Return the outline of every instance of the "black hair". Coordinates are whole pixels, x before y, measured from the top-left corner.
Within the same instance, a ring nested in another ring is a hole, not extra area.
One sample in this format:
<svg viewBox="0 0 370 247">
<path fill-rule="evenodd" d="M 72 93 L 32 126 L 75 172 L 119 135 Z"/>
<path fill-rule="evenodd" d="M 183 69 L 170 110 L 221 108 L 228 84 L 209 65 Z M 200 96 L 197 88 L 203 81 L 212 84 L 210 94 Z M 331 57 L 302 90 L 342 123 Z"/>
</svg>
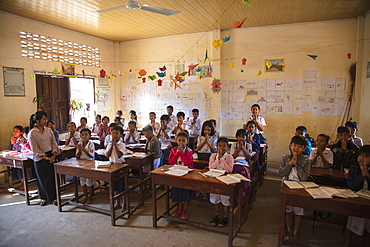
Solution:
<svg viewBox="0 0 370 247">
<path fill-rule="evenodd" d="M 160 120 L 165 121 L 169 121 L 169 116 L 166 114 L 165 114 L 161 116 L 160 119 Z"/>
<path fill-rule="evenodd" d="M 251 106 L 251 110 L 253 107 L 257 107 L 260 111 L 260 108 L 259 104 L 254 104 Z"/>
<path fill-rule="evenodd" d="M 30 127 L 28 126 L 26 127 L 24 127 L 22 132 L 26 134 L 28 134 L 29 130 L 30 132 Z"/>
<path fill-rule="evenodd" d="M 149 115 L 152 114 L 154 114 L 156 117 L 156 113 L 154 112 L 150 112 Z"/>
<path fill-rule="evenodd" d="M 172 109 L 173 112 L 174 109 L 172 105 L 168 105 L 170 106 L 167 106 L 167 110 L 168 108 Z"/>
<path fill-rule="evenodd" d="M 239 136 L 247 136 L 247 130 L 243 129 L 238 129 L 235 136 L 237 138 Z"/>
<path fill-rule="evenodd" d="M 102 118 L 102 122 L 104 119 L 108 119 L 109 122 L 110 120 L 111 119 L 107 116 L 105 116 Z"/>
<path fill-rule="evenodd" d="M 97 114 L 96 117 L 98 117 L 101 121 L 102 118 L 100 114 Z"/>
<path fill-rule="evenodd" d="M 194 108 L 193 110 L 192 108 L 192 112 L 195 112 L 199 114 L 199 109 Z"/>
<path fill-rule="evenodd" d="M 208 120 L 211 121 L 216 127 L 216 121 L 217 120 L 213 119 Z"/>
<path fill-rule="evenodd" d="M 296 145 L 301 145 L 305 147 L 307 146 L 307 142 L 305 138 L 303 136 L 295 135 L 297 136 L 293 136 L 291 140 L 291 143 L 298 144 Z"/>
<path fill-rule="evenodd" d="M 75 128 L 76 126 L 75 122 L 71 122 L 73 121 L 70 122 L 66 125 L 71 124 L 73 124 Z"/>
<path fill-rule="evenodd" d="M 114 127 L 112 131 L 114 130 L 119 131 L 122 136 L 124 132 L 122 127 L 118 126 L 117 126 L 115 127 Z"/>
<path fill-rule="evenodd" d="M 307 128 L 304 126 L 298 126 L 296 129 L 296 131 L 300 131 L 307 132 Z"/>
<path fill-rule="evenodd" d="M 114 127 L 112 128 L 117 127 L 117 124 L 115 123 L 111 123 L 110 122 L 109 127 Z"/>
<path fill-rule="evenodd" d="M 117 110 L 116 115 L 117 113 L 122 114 L 122 110 Z"/>
<path fill-rule="evenodd" d="M 358 123 L 352 120 L 350 121 L 348 121 L 345 123 L 345 127 L 349 127 L 357 130 L 358 128 Z"/>
<path fill-rule="evenodd" d="M 221 138 L 218 138 L 217 142 L 217 146 L 220 142 L 225 142 L 227 145 L 228 147 L 228 141 L 229 143 L 228 138 L 224 137 L 219 137 Z"/>
<path fill-rule="evenodd" d="M 55 124 L 56 123 L 52 120 L 49 120 L 48 119 L 47 124 L 52 123 L 54 126 Z"/>
<path fill-rule="evenodd" d="M 204 131 L 205 127 L 207 127 L 207 126 L 211 128 L 211 131 L 210 136 L 213 136 L 215 133 L 214 127 L 213 123 L 209 120 L 207 121 L 205 121 L 202 126 L 201 135 L 201 136 L 205 136 Z"/>
<path fill-rule="evenodd" d="M 88 128 L 84 128 L 80 130 L 80 134 L 83 132 L 88 132 L 91 137 L 91 130 Z"/>
<path fill-rule="evenodd" d="M 176 136 L 176 140 L 179 136 L 182 136 L 186 138 L 188 140 L 189 139 L 189 135 L 187 131 L 183 131 L 179 132 Z"/>
<path fill-rule="evenodd" d="M 144 132 L 148 131 L 153 132 L 153 129 L 151 125 L 146 125 L 142 130 L 142 132 Z"/>
<path fill-rule="evenodd" d="M 36 123 L 34 117 L 35 119 L 35 114 L 31 114 L 29 121 L 29 128 L 32 129 L 34 127 L 35 123 Z"/>
<path fill-rule="evenodd" d="M 256 127 L 257 127 L 257 125 L 255 121 L 251 120 L 247 122 L 246 126 L 249 126 L 247 125 L 252 124 Z"/>
<path fill-rule="evenodd" d="M 137 120 L 137 115 L 135 110 L 132 110 L 128 113 L 134 115 L 135 116 L 134 119 Z"/>
<path fill-rule="evenodd" d="M 178 112 L 176 116 L 178 117 L 183 116 L 181 117 L 185 118 L 185 113 L 180 111 L 181 112 Z"/>
<path fill-rule="evenodd" d="M 128 125 L 134 125 L 136 128 L 136 122 L 134 121 L 130 121 L 129 120 Z"/>
<path fill-rule="evenodd" d="M 347 127 L 343 126 L 339 126 L 337 129 L 337 134 L 344 133 L 350 133 L 350 131 Z"/>
<path fill-rule="evenodd" d="M 119 117 L 115 117 L 114 120 L 116 120 L 116 119 L 120 121 L 121 118 Z"/>
<path fill-rule="evenodd" d="M 21 125 L 17 125 L 13 127 L 13 129 L 17 129 L 21 132 L 23 133 L 23 127 Z"/>
<path fill-rule="evenodd" d="M 363 155 L 367 157 L 370 157 L 370 145 L 365 145 L 361 147 L 360 147 L 358 151 L 358 156 Z"/>
<path fill-rule="evenodd" d="M 32 120 L 30 126 L 31 127 L 33 128 L 34 126 L 37 122 L 37 121 L 41 120 L 44 115 L 47 119 L 47 113 L 44 111 L 37 111 L 34 115 Z"/>
<path fill-rule="evenodd" d="M 82 117 L 81 116 L 80 121 L 84 119 L 87 123 L 87 118 L 86 117 Z"/>
<path fill-rule="evenodd" d="M 325 134 L 319 134 L 318 137 L 320 136 L 325 138 L 326 139 L 326 143 L 329 143 L 330 140 L 330 136 L 329 136 Z"/>
</svg>

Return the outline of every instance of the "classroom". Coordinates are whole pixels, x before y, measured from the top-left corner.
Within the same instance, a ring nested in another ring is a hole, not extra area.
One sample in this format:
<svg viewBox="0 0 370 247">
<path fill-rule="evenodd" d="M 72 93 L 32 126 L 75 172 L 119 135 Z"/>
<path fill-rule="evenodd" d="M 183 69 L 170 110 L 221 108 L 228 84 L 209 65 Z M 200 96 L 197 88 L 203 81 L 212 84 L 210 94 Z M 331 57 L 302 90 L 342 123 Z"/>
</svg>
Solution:
<svg viewBox="0 0 370 247">
<path fill-rule="evenodd" d="M 319 134 L 330 136 L 330 145 L 337 143 L 337 128 L 352 120 L 358 123 L 357 136 L 361 137 L 364 145 L 370 145 L 370 101 L 368 97 L 370 93 L 370 0 L 320 0 L 316 1 L 290 0 L 273 1 L 263 0 L 202 0 L 88 1 L 17 1 L 0 1 L 0 61 L 1 66 L 0 87 L 0 119 L 5 119 L 5 124 L 0 130 L 0 150 L 7 150 L 15 125 L 30 126 L 30 116 L 40 109 L 45 110 L 57 124 L 61 140 L 66 139 L 67 123 L 73 121 L 79 126 L 81 117 L 87 117 L 87 126 L 92 127 L 96 114 L 109 117 L 111 124 L 120 109 L 128 127 L 131 109 L 137 113 L 138 130 L 150 123 L 149 113 L 154 112 L 158 123 L 162 115 L 167 114 L 167 106 L 174 106 L 173 116 L 183 111 L 187 122 L 192 116 L 192 109 L 199 108 L 199 118 L 203 123 L 214 118 L 220 135 L 235 138 L 235 134 L 251 115 L 251 105 L 258 104 L 260 108 L 259 115 L 267 121 L 263 133 L 267 149 L 267 167 L 259 184 L 248 216 L 234 240 L 234 246 L 271 246 L 280 245 L 280 212 L 281 201 L 279 168 L 283 156 L 290 153 L 289 146 L 298 126 L 304 126 L 308 134 L 316 141 Z M 118 227 L 111 227 L 107 215 L 89 214 L 90 221 L 98 216 L 97 223 L 111 229 L 108 240 L 132 223 L 136 238 L 144 234 L 157 239 L 156 234 L 164 234 L 158 245 L 184 246 L 188 244 L 170 242 L 171 232 L 177 232 L 179 239 L 194 236 L 200 242 L 202 233 L 214 240 L 205 240 L 205 247 L 221 241 L 226 246 L 227 236 L 162 219 L 157 222 L 161 227 L 169 226 L 171 230 L 152 231 L 151 202 L 147 202 L 135 212 L 145 212 L 146 219 L 133 215 L 127 220 L 118 219 Z M 271 240 L 262 234 L 254 238 L 255 229 L 247 223 L 260 221 L 255 211 L 264 210 L 262 198 L 273 200 L 276 213 L 272 229 L 268 229 Z M 8 174 L 4 172 L 0 174 L 0 212 L 5 213 L 9 203 L 15 203 L 19 214 L 34 206 L 24 206 L 24 197 L 11 195 L 8 191 Z M 311 234 L 312 221 L 305 218 L 302 222 L 301 238 L 305 246 L 329 246 L 332 241 L 314 242 L 310 238 L 320 238 L 322 233 Z M 316 222 L 316 227 L 341 236 L 337 241 L 346 241 L 340 226 Z M 59 213 L 55 207 L 48 206 L 47 211 L 38 209 L 33 214 L 45 213 L 57 222 L 71 212 Z M 152 12 L 151 6 L 180 11 L 168 15 Z M 141 9 L 119 8 L 107 12 L 99 11 L 127 4 L 139 4 Z M 4 239 L 4 247 L 23 243 Z M 148 239 L 141 243 L 129 242 L 136 247 L 151 243 Z M 41 247 L 48 244 L 31 237 Z M 200 246 L 198 242 L 189 240 L 189 245 Z M 6 171 L 6 166 L 0 166 L 0 171 Z M 67 227 L 69 222 L 62 222 L 63 226 Z M 308 229 L 308 233 L 302 234 L 303 229 Z M 105 245 L 102 239 L 97 245 Z M 164 210 L 164 204 L 157 207 Z M 77 241 L 77 234 L 71 238 Z"/>
</svg>

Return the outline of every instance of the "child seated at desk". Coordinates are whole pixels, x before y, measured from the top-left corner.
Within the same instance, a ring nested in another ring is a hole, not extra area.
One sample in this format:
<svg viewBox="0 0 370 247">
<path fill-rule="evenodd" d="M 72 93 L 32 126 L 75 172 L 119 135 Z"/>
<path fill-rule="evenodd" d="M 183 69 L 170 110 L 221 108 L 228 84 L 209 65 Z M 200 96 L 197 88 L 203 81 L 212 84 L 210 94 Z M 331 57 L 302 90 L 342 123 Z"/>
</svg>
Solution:
<svg viewBox="0 0 370 247">
<path fill-rule="evenodd" d="M 112 138 L 112 134 L 108 134 L 105 139 L 104 144 L 105 149 L 110 141 L 111 143 Z M 120 127 L 122 126 L 117 126 L 117 124 L 113 123 L 112 122 L 109 126 L 110 130 L 110 133 L 112 133 L 112 130 L 116 127 Z M 123 142 L 123 138 L 120 138 L 120 141 Z"/>
<path fill-rule="evenodd" d="M 257 126 L 255 121 L 251 120 L 249 121 L 248 121 L 246 125 L 247 133 L 247 139 L 246 141 L 250 144 L 251 144 L 253 152 L 254 151 L 259 151 L 260 147 L 260 145 L 264 140 L 263 136 L 259 133 L 256 133 L 256 130 Z"/>
<path fill-rule="evenodd" d="M 27 143 L 27 139 L 23 136 L 23 127 L 19 125 L 17 125 L 13 127 L 13 135 L 10 139 L 10 143 L 8 148 L 9 150 L 13 150 L 18 152 L 22 152 L 22 150 L 26 144 Z M 23 189 L 23 180 L 22 169 L 20 168 L 13 167 L 12 170 L 12 178 L 21 180 L 21 184 L 22 184 L 20 189 Z"/>
<path fill-rule="evenodd" d="M 73 147 L 77 147 L 78 142 L 80 139 L 80 135 L 76 130 L 76 124 L 73 122 L 69 122 L 67 125 L 68 131 L 69 131 L 66 135 L 66 145 Z"/>
<path fill-rule="evenodd" d="M 101 123 L 101 115 L 99 114 L 98 113 L 95 117 L 95 123 L 93 124 L 92 133 L 93 133 L 97 134 L 99 130 Z"/>
<path fill-rule="evenodd" d="M 163 145 L 164 144 L 169 144 L 171 143 L 171 139 L 170 137 L 171 133 L 171 129 L 168 125 L 169 121 L 169 116 L 167 115 L 162 115 L 160 119 L 162 121 L 160 121 L 161 123 L 160 128 L 158 132 L 157 137 Z"/>
<path fill-rule="evenodd" d="M 245 157 L 245 160 L 250 160 L 252 156 L 252 145 L 247 142 L 247 131 L 244 129 L 238 129 L 236 133 L 237 142 L 233 142 L 230 149 L 230 153 L 233 157 L 235 159 L 238 157 Z"/>
<path fill-rule="evenodd" d="M 295 135 L 298 136 L 302 136 L 306 141 L 305 149 L 302 154 L 308 157 L 309 157 L 312 150 L 312 145 L 310 141 L 305 137 L 307 129 L 303 126 L 298 126 L 296 129 Z M 289 147 L 289 148 L 291 152 L 290 145 Z"/>
<path fill-rule="evenodd" d="M 225 170 L 229 173 L 233 172 L 233 167 L 234 161 L 233 156 L 227 153 L 228 145 L 228 139 L 224 137 L 220 137 L 217 141 L 217 153 L 215 153 L 210 157 L 209 166 L 210 169 L 220 169 Z M 210 201 L 214 206 L 215 215 L 210 223 L 213 225 L 217 225 L 223 227 L 228 224 L 228 217 L 230 202 L 230 197 L 225 195 L 216 194 L 210 193 Z M 224 207 L 224 216 L 221 223 L 218 215 L 219 207 L 220 202 Z"/>
<path fill-rule="evenodd" d="M 88 128 L 87 123 L 87 118 L 85 117 L 81 117 L 80 120 L 80 126 L 75 130 L 78 132 L 80 132 L 82 129 L 87 128 Z"/>
<path fill-rule="evenodd" d="M 133 121 L 136 122 L 136 126 L 138 126 L 137 114 L 136 111 L 132 110 L 129 112 L 130 117 L 129 122 Z"/>
<path fill-rule="evenodd" d="M 94 158 L 95 147 L 93 141 L 89 140 L 91 136 L 91 132 L 89 128 L 85 128 L 80 131 L 80 135 L 81 139 L 77 146 L 76 154 L 76 158 L 79 159 L 93 160 Z M 80 183 L 84 193 L 85 198 L 82 204 L 90 204 L 93 202 L 92 197 L 94 193 L 94 180 L 92 179 L 84 178 L 80 177 Z"/>
<path fill-rule="evenodd" d="M 118 117 L 122 128 L 124 128 L 125 120 L 126 119 L 122 117 L 123 115 L 122 110 L 117 110 L 116 115 L 116 117 Z"/>
<path fill-rule="evenodd" d="M 150 111 L 149 116 L 150 121 L 148 125 L 150 125 L 151 126 L 153 130 L 153 134 L 156 136 L 157 136 L 160 129 L 160 125 L 159 123 L 155 121 L 156 117 L 156 113 L 155 112 L 151 112 Z"/>
<path fill-rule="evenodd" d="M 115 117 L 114 120 L 114 124 L 115 122 L 116 126 L 124 128 L 123 127 L 123 126 L 121 122 L 119 117 Z"/>
<path fill-rule="evenodd" d="M 220 135 L 220 134 L 218 130 L 217 129 L 216 121 L 217 120 L 213 119 L 208 120 L 211 121 L 213 123 L 215 134 L 214 134 L 218 139 Z"/>
<path fill-rule="evenodd" d="M 303 136 L 297 135 L 292 138 L 290 146 L 291 154 L 285 155 L 282 157 L 282 161 L 279 169 L 279 173 L 283 178 L 283 180 L 298 181 L 306 181 L 309 173 L 310 165 L 310 159 L 302 154 L 306 150 L 307 140 Z M 298 243 L 298 234 L 302 216 L 305 214 L 303 208 L 297 207 L 287 206 L 285 216 L 286 220 L 286 224 L 288 235 L 287 241 L 290 242 Z M 293 220 L 293 214 L 294 216 L 294 223 Z"/>
<path fill-rule="evenodd" d="M 187 130 L 187 126 L 184 122 L 185 118 L 185 113 L 183 112 L 178 112 L 177 115 L 177 122 L 174 126 L 172 131 L 173 132 L 171 133 L 176 135 L 180 132 Z"/>
<path fill-rule="evenodd" d="M 147 139 L 145 149 L 145 153 L 152 153 L 154 156 L 153 165 L 153 169 L 156 169 L 161 166 L 162 156 L 161 144 L 160 142 L 154 134 L 153 131 L 152 126 L 148 125 L 144 127 L 142 131 Z"/>
<path fill-rule="evenodd" d="M 110 129 L 108 125 L 110 121 L 109 117 L 108 116 L 104 116 L 102 119 L 102 123 L 100 124 L 99 129 L 97 134 L 99 137 L 99 141 L 103 142 L 105 140 L 106 136 L 110 134 Z"/>
<path fill-rule="evenodd" d="M 51 120 L 50 119 L 47 123 L 47 127 L 51 129 L 54 135 L 55 139 L 57 143 L 58 146 L 59 144 L 59 133 L 55 128 L 55 122 Z"/>
<path fill-rule="evenodd" d="M 193 151 L 187 147 L 189 135 L 185 132 L 178 132 L 176 139 L 178 146 L 171 149 L 168 161 L 170 165 L 182 165 L 186 166 L 190 168 L 194 168 L 193 159 Z M 177 209 L 172 215 L 173 217 L 177 217 L 181 216 L 182 219 L 188 219 L 188 215 L 187 211 L 188 203 L 196 196 L 195 191 L 176 187 L 172 187 L 171 198 L 173 202 L 177 202 Z"/>
<path fill-rule="evenodd" d="M 349 168 L 352 166 L 358 165 L 357 160 L 357 156 L 358 148 L 350 139 L 350 132 L 348 128 L 344 126 L 341 126 L 337 128 L 337 134 L 338 142 L 334 144 L 333 144 L 331 149 L 334 154 L 334 161 L 333 168 L 342 170 L 345 168 Z"/>
<path fill-rule="evenodd" d="M 357 122 L 350 120 L 352 121 L 348 121 L 345 123 L 345 127 L 349 128 L 350 132 L 350 138 L 353 143 L 357 145 L 358 149 L 359 148 L 363 146 L 363 141 L 360 137 L 356 136 L 356 132 L 358 131 L 358 126 Z"/>
<path fill-rule="evenodd" d="M 124 140 L 126 144 L 128 144 L 139 143 L 140 135 L 138 131 L 136 129 L 137 126 L 135 121 L 130 121 L 128 124 L 129 132 L 124 136 Z"/>
<path fill-rule="evenodd" d="M 328 135 L 324 134 L 319 134 L 317 138 L 316 145 L 316 149 L 313 150 L 310 155 L 311 165 L 313 167 L 318 167 L 329 168 L 332 166 L 333 162 L 333 152 L 328 148 L 330 138 Z"/>
<path fill-rule="evenodd" d="M 198 137 L 201 133 L 202 125 L 202 121 L 198 118 L 199 116 L 199 110 L 195 108 L 192 111 L 193 118 L 188 119 L 188 125 L 189 135 L 194 137 Z"/>
<path fill-rule="evenodd" d="M 348 180 L 348 187 L 353 190 L 356 191 L 363 189 L 370 190 L 370 145 L 363 145 L 358 151 L 358 164 L 352 166 L 349 170 L 348 177 L 347 182 Z M 370 246 L 370 219 L 349 216 L 347 222 L 347 239 L 346 246 L 351 246 L 351 232 L 352 232 L 362 237 L 365 233 L 366 242 L 366 246 Z"/>
<path fill-rule="evenodd" d="M 196 152 L 211 153 L 215 153 L 217 149 L 217 139 L 214 135 L 215 133 L 213 123 L 210 121 L 205 121 L 203 124 L 201 134 L 202 135 L 198 136 Z"/>
</svg>

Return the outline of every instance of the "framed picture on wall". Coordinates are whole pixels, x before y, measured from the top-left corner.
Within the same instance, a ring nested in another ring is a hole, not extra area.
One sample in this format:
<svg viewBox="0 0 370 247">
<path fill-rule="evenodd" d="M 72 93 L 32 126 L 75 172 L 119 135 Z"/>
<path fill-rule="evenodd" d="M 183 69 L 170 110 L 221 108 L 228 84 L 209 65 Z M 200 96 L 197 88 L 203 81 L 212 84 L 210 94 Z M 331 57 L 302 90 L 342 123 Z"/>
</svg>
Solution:
<svg viewBox="0 0 370 247">
<path fill-rule="evenodd" d="M 265 73 L 271 73 L 280 72 L 284 72 L 285 65 L 284 63 L 284 59 L 282 58 L 280 59 L 265 59 Z"/>
<path fill-rule="evenodd" d="M 4 90 L 4 96 L 19 96 L 24 97 L 25 95 L 24 71 L 24 69 L 23 68 L 3 67 Z"/>
<path fill-rule="evenodd" d="M 75 64 L 67 63 L 61 63 L 61 66 L 62 76 L 73 77 L 77 76 L 76 75 L 76 69 Z"/>
</svg>

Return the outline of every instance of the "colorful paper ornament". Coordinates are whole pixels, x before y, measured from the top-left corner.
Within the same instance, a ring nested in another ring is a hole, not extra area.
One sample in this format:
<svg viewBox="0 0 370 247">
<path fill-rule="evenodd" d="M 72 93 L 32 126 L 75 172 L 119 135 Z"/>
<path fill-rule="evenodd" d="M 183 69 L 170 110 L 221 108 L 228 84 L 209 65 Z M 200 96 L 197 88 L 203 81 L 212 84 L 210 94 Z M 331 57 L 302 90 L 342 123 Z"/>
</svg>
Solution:
<svg viewBox="0 0 370 247">
<path fill-rule="evenodd" d="M 52 72 L 52 77 L 56 77 L 58 74 L 58 70 L 56 67 Z"/>
<path fill-rule="evenodd" d="M 222 38 L 223 43 L 224 42 L 228 42 L 231 38 L 230 34 L 229 36 Z"/>
<path fill-rule="evenodd" d="M 105 78 L 106 76 L 106 71 L 103 69 L 101 69 L 100 72 L 100 78 Z"/>
<path fill-rule="evenodd" d="M 30 75 L 30 79 L 33 81 L 35 81 L 35 75 L 34 71 L 31 71 Z"/>
<path fill-rule="evenodd" d="M 282 67 L 286 67 L 286 64 L 282 64 Z"/>
<path fill-rule="evenodd" d="M 246 18 L 243 19 L 239 21 L 234 21 L 234 28 L 240 28 L 243 24 L 245 22 Z"/>
<path fill-rule="evenodd" d="M 82 76 L 85 77 L 85 72 L 83 68 L 82 72 Z"/>
<path fill-rule="evenodd" d="M 248 4 L 251 8 L 252 7 L 252 3 L 251 0 L 242 0 L 243 5 L 244 4 Z"/>
<path fill-rule="evenodd" d="M 232 63 L 232 61 L 229 65 L 230 68 L 234 68 L 235 67 L 235 63 Z"/>
<path fill-rule="evenodd" d="M 214 93 L 220 93 L 221 89 L 221 84 L 222 84 L 219 79 L 214 78 L 211 84 L 213 94 Z"/>
<path fill-rule="evenodd" d="M 125 71 L 122 73 L 125 75 L 127 75 L 127 72 Z"/>
<path fill-rule="evenodd" d="M 199 66 L 197 69 L 196 67 L 196 72 L 201 72 L 202 70 L 201 66 L 200 68 Z"/>
<path fill-rule="evenodd" d="M 183 72 L 179 75 L 182 77 L 186 75 L 187 75 L 188 72 L 184 71 L 186 72 Z M 180 77 L 180 79 L 181 79 L 181 78 Z"/>
<path fill-rule="evenodd" d="M 166 69 L 166 66 L 162 66 L 164 67 L 158 69 L 161 71 L 166 71 L 167 67 Z"/>
<path fill-rule="evenodd" d="M 212 44 L 217 50 L 222 46 L 223 42 L 222 40 L 214 40 L 212 43 Z"/>
<path fill-rule="evenodd" d="M 199 75 L 199 79 L 204 79 L 205 75 L 205 73 L 204 72 L 200 72 Z"/>
<path fill-rule="evenodd" d="M 180 82 L 174 82 L 174 89 L 176 90 L 178 88 L 182 89 L 179 83 Z"/>
<path fill-rule="evenodd" d="M 190 77 L 191 70 L 194 70 L 196 66 L 197 67 L 199 64 L 200 63 L 193 65 L 189 65 L 188 68 L 189 68 L 188 70 L 188 74 Z"/>
<path fill-rule="evenodd" d="M 132 70 L 132 69 L 130 69 L 129 71 L 131 74 Z"/>
<path fill-rule="evenodd" d="M 260 76 L 262 75 L 262 72 L 263 71 L 259 70 L 257 75 Z"/>
<path fill-rule="evenodd" d="M 242 69 L 239 71 L 243 73 L 245 71 Z"/>
<path fill-rule="evenodd" d="M 156 72 L 156 74 L 160 77 L 165 77 L 166 76 L 166 72 L 165 71 L 163 72 Z"/>
<path fill-rule="evenodd" d="M 269 61 L 266 61 L 265 64 L 268 69 L 270 69 L 272 65 L 273 64 Z"/>
<path fill-rule="evenodd" d="M 155 75 L 150 75 L 152 76 L 148 76 L 149 79 L 153 81 L 154 79 L 155 81 L 156 77 Z"/>
<path fill-rule="evenodd" d="M 146 78 L 144 77 L 142 77 L 142 83 L 145 83 L 146 82 Z"/>
<path fill-rule="evenodd" d="M 147 73 L 147 71 L 143 69 L 142 69 L 137 73 L 141 76 L 145 76 Z"/>
<path fill-rule="evenodd" d="M 163 82 L 160 78 L 158 81 L 157 79 L 158 85 L 158 86 L 162 86 L 162 82 Z"/>
<path fill-rule="evenodd" d="M 347 55 L 347 59 L 351 59 L 351 53 L 348 53 Z"/>
<path fill-rule="evenodd" d="M 211 61 L 209 57 L 208 56 L 208 50 L 206 49 L 205 59 L 204 60 L 204 64 L 208 59 L 209 64 L 211 64 Z"/>
<path fill-rule="evenodd" d="M 121 76 L 122 76 L 121 72 L 122 71 L 118 70 L 118 75 Z"/>
<path fill-rule="evenodd" d="M 242 61 L 242 65 L 246 65 L 247 60 L 248 59 L 244 58 L 240 61 Z"/>
<path fill-rule="evenodd" d="M 313 55 L 307 54 L 308 56 L 314 60 L 317 60 L 315 59 L 319 56 L 316 55 Z"/>
</svg>

